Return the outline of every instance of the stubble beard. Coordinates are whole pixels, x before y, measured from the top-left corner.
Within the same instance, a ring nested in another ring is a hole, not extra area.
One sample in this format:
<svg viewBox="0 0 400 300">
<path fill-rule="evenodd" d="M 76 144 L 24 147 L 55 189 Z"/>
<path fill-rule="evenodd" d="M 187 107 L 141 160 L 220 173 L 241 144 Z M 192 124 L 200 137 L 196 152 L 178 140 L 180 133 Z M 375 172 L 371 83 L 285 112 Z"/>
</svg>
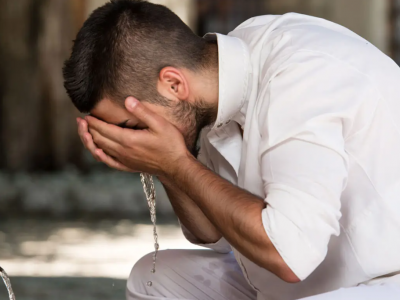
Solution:
<svg viewBox="0 0 400 300">
<path fill-rule="evenodd" d="M 185 130 L 184 137 L 187 149 L 193 156 L 197 158 L 199 150 L 199 146 L 197 144 L 200 134 L 203 128 L 213 123 L 217 116 L 217 108 L 210 105 L 204 99 L 200 98 L 193 104 L 186 101 L 180 101 L 173 109 L 173 113 L 174 117 L 182 126 Z"/>
</svg>

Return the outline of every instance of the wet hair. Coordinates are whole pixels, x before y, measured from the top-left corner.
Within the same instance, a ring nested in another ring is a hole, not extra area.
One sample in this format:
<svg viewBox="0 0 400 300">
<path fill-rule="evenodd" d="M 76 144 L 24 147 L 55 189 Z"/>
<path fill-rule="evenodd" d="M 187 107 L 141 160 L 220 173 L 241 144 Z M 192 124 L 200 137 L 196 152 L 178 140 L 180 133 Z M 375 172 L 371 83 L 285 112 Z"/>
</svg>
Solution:
<svg viewBox="0 0 400 300">
<path fill-rule="evenodd" d="M 168 105 L 168 100 L 160 95 L 157 90 L 157 82 L 160 71 L 165 67 L 170 66 L 178 68 L 185 68 L 195 71 L 207 68 L 208 47 L 209 43 L 204 39 L 194 34 L 191 30 L 181 19 L 165 6 L 153 4 L 142 0 L 112 0 L 106 4 L 95 10 L 86 21 L 76 37 L 70 58 L 65 62 L 63 70 L 65 88 L 75 106 L 82 112 L 90 112 L 98 102 L 107 97 L 111 100 L 123 105 L 125 98 L 129 96 L 134 96 L 139 100 L 162 105 Z"/>
</svg>

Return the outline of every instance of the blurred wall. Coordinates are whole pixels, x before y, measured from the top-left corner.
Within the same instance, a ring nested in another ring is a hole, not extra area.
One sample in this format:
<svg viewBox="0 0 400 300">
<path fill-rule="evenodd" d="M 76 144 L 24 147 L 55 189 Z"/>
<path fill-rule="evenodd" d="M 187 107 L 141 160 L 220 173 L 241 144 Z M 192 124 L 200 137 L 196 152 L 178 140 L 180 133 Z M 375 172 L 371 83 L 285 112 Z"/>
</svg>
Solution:
<svg viewBox="0 0 400 300">
<path fill-rule="evenodd" d="M 209 32 L 217 32 L 223 34 L 227 34 L 243 22 L 252 17 L 259 15 L 268 14 L 268 8 L 266 4 L 269 0 L 217 0 L 219 1 L 211 0 L 197 0 L 198 14 L 197 33 L 201 36 Z"/>
<path fill-rule="evenodd" d="M 196 1 L 190 0 L 150 0 L 150 2 L 167 6 L 169 8 L 177 14 L 192 30 L 196 31 L 196 18 L 197 14 L 196 5 Z M 107 2 L 107 0 L 87 0 L 86 13 L 88 15 L 95 9 Z"/>
<path fill-rule="evenodd" d="M 81 149 L 76 133 L 74 117 L 76 113 L 69 100 L 64 90 L 61 70 L 64 60 L 70 54 L 71 42 L 83 20 L 82 9 L 82 2 L 78 0 L 20 0 L 16 1 L 0 0 L 0 152 L 0 167 L 10 170 L 50 170 L 60 168 L 68 164 L 79 164 Z"/>
<path fill-rule="evenodd" d="M 297 12 L 327 19 L 344 26 L 350 29 L 368 40 L 384 52 L 389 54 L 391 43 L 390 45 L 391 33 L 389 24 L 390 20 L 391 0 L 266 0 L 266 4 L 270 13 L 275 14 L 280 14 L 288 12 Z"/>
</svg>

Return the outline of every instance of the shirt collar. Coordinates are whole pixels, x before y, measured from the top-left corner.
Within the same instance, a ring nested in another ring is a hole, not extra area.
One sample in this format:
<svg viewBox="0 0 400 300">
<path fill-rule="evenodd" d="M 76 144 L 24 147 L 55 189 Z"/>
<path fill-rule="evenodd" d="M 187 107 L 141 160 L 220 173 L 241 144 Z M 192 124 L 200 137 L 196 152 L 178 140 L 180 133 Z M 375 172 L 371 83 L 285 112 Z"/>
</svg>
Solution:
<svg viewBox="0 0 400 300">
<path fill-rule="evenodd" d="M 247 99 L 250 94 L 251 86 L 250 87 L 251 74 L 250 55 L 247 47 L 241 39 L 216 33 L 209 33 L 204 36 L 205 39 L 210 40 L 217 40 L 219 57 L 219 88 L 218 115 L 216 121 L 211 129 L 218 129 L 230 123 L 230 121 L 238 119 L 237 115 L 238 115 L 245 104 Z M 239 124 L 243 126 L 245 124 Z"/>
</svg>

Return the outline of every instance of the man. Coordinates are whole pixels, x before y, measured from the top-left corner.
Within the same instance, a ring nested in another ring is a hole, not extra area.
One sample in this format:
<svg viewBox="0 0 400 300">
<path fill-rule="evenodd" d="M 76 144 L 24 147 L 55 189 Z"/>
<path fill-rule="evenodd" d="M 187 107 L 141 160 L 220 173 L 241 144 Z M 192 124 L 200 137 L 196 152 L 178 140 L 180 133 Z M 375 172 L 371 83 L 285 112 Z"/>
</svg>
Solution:
<svg viewBox="0 0 400 300">
<path fill-rule="evenodd" d="M 65 86 L 73 102 L 81 112 L 90 112 L 90 116 L 78 120 L 79 133 L 83 143 L 96 159 L 116 169 L 131 172 L 146 172 L 157 176 L 163 184 L 188 240 L 216 251 L 170 250 L 159 253 L 156 274 L 150 274 L 151 254 L 141 259 L 133 268 L 127 287 L 127 299 L 295 299 L 314 296 L 310 299 L 400 299 L 400 69 L 394 62 L 368 42 L 347 29 L 325 20 L 296 14 L 256 17 L 245 22 L 228 35 L 210 34 L 202 38 L 195 36 L 180 19 L 165 7 L 135 0 L 112 1 L 93 12 L 77 36 L 71 56 L 64 68 Z M 196 146 L 199 135 L 199 154 Z"/>
</svg>

